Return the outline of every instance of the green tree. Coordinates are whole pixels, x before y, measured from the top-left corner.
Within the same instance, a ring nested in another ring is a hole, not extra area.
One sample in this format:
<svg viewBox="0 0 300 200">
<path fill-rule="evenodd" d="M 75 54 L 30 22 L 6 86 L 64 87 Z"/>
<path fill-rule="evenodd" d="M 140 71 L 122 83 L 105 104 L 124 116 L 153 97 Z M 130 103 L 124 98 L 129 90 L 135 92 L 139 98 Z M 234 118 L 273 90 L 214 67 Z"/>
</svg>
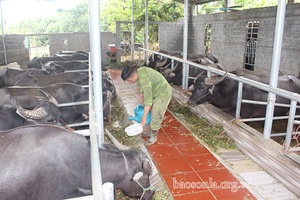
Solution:
<svg viewBox="0 0 300 200">
<path fill-rule="evenodd" d="M 239 10 L 252 9 L 263 7 L 275 6 L 278 4 L 278 0 L 260 0 L 256 1 L 250 0 L 234 0 L 234 6 L 240 6 Z M 220 8 L 224 7 L 224 1 L 214 1 L 216 2 L 205 3 L 207 4 L 200 5 L 196 8 L 196 12 L 200 15 L 203 14 L 207 14 L 223 12 Z"/>
<path fill-rule="evenodd" d="M 49 22 L 45 32 L 61 32 L 59 33 L 66 32 L 87 32 L 89 31 L 88 12 L 88 4 L 87 0 L 83 0 L 81 3 L 77 4 L 75 8 L 67 10 L 58 10 L 57 14 L 54 16 L 54 20 L 50 23 Z"/>
<path fill-rule="evenodd" d="M 118 0 L 110 1 L 112 0 L 105 0 L 101 1 L 100 12 L 101 26 L 101 30 L 116 32 L 116 21 L 131 21 L 131 15 L 132 1 Z M 179 18 L 183 17 L 183 4 L 178 3 L 172 0 L 148 0 L 148 18 L 149 22 L 175 21 Z M 145 0 L 134 0 L 134 20 L 137 22 L 145 22 Z M 135 25 L 135 42 L 143 43 L 144 37 L 144 33 L 145 25 Z M 149 25 L 149 30 L 148 28 L 150 39 L 149 37 L 150 42 L 156 42 L 158 37 L 158 25 Z M 124 25 L 120 28 L 124 31 L 131 31 L 131 24 L 122 24 Z"/>
<path fill-rule="evenodd" d="M 81 0 L 83 1 L 75 6 L 75 7 L 68 10 L 60 10 L 55 16 L 34 20 L 30 19 L 22 21 L 18 24 L 14 24 L 9 26 L 10 33 L 15 34 L 49 33 L 78 32 L 85 32 L 89 31 L 88 12 L 88 0 Z M 101 31 L 110 31 L 115 33 L 116 29 L 116 21 L 131 21 L 131 7 L 132 1 L 128 0 L 100 0 L 100 9 Z M 183 7 L 184 5 L 173 0 L 148 0 L 148 12 L 149 22 L 175 21 L 183 17 Z M 260 7 L 273 6 L 277 5 L 278 0 L 261 0 L 257 1 L 249 0 L 234 0 L 235 6 L 241 6 L 241 9 L 251 9 Z M 224 6 L 224 1 L 216 1 L 200 5 L 199 5 L 197 10 L 198 14 L 205 14 L 221 12 L 220 8 Z M 145 0 L 134 0 L 134 20 L 136 21 L 145 22 Z M 145 25 L 135 25 L 135 42 L 143 43 Z M 157 41 L 158 28 L 158 24 L 149 24 L 149 41 L 153 42 Z M 121 29 L 124 31 L 131 31 L 131 23 L 122 25 Z M 130 39 L 129 35 L 127 33 L 127 38 Z"/>
</svg>

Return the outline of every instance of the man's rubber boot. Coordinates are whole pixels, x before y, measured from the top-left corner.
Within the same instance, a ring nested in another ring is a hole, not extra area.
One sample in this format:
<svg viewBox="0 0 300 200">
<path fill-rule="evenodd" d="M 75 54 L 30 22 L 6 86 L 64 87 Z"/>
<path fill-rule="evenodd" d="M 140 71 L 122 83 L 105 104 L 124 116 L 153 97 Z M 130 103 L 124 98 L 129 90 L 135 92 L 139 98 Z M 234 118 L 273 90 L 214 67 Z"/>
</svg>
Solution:
<svg viewBox="0 0 300 200">
<path fill-rule="evenodd" d="M 147 141 L 146 140 L 144 144 L 147 146 L 149 146 L 155 143 L 157 140 L 158 131 L 156 131 L 152 130 L 151 133 L 150 137 Z"/>
<path fill-rule="evenodd" d="M 151 136 L 151 132 L 150 125 L 145 125 L 147 126 L 143 126 L 143 133 L 142 131 L 141 136 L 145 139 L 150 137 Z"/>
</svg>

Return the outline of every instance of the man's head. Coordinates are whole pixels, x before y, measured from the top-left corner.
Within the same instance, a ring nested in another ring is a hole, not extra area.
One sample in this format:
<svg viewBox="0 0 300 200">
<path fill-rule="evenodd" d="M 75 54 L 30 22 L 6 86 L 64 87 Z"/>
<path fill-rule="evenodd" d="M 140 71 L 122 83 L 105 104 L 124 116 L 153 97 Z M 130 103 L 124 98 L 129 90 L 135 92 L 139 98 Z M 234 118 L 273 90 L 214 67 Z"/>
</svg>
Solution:
<svg viewBox="0 0 300 200">
<path fill-rule="evenodd" d="M 121 78 L 125 81 L 127 81 L 133 83 L 137 81 L 137 76 L 136 69 L 134 67 L 126 66 L 125 66 L 122 71 L 121 76 Z"/>
</svg>

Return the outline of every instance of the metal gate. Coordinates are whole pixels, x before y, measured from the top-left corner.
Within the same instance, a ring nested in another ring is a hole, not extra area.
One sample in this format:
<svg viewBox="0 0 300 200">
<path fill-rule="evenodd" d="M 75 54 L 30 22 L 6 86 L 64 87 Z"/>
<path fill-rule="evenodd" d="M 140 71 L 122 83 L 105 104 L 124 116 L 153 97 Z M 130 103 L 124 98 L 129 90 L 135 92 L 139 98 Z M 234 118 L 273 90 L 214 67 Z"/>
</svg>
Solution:
<svg viewBox="0 0 300 200">
<path fill-rule="evenodd" d="M 257 42 L 258 33 L 259 21 L 250 21 L 247 23 L 246 30 L 246 35 L 244 61 L 244 65 L 245 69 L 254 70 L 255 59 L 255 55 Z"/>
</svg>

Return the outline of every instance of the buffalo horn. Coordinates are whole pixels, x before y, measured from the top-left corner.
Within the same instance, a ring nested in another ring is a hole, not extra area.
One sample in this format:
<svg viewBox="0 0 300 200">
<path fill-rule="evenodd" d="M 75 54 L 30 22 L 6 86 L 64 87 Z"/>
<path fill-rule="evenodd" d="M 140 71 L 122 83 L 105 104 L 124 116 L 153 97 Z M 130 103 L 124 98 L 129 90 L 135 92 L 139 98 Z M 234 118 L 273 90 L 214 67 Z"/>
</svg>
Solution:
<svg viewBox="0 0 300 200">
<path fill-rule="evenodd" d="M 50 74 L 50 73 L 45 67 L 42 62 L 40 62 L 41 70 L 42 71 L 46 73 L 46 74 Z"/>
<path fill-rule="evenodd" d="M 47 116 L 48 115 L 46 111 L 43 107 L 39 107 L 32 110 L 28 110 L 24 108 L 18 104 L 17 105 L 17 111 L 16 111 L 20 116 L 36 120 L 39 119 L 41 119 Z"/>
<path fill-rule="evenodd" d="M 211 54 L 207 54 L 205 58 L 201 58 L 200 60 L 200 64 L 206 65 L 210 65 L 215 68 L 225 71 L 224 67 L 220 65 L 217 58 Z"/>
<path fill-rule="evenodd" d="M 203 75 L 205 71 L 202 71 L 202 72 L 198 74 L 196 78 L 195 77 L 194 82 L 195 80 Z"/>
<path fill-rule="evenodd" d="M 219 69 L 225 71 L 225 68 L 219 64 L 217 64 L 217 69 Z"/>
<path fill-rule="evenodd" d="M 174 70 L 175 72 L 176 68 L 170 69 L 168 68 L 161 71 L 161 73 L 165 76 L 170 76 L 171 72 L 172 74 Z"/>
<path fill-rule="evenodd" d="M 105 130 L 106 132 L 111 141 L 117 149 L 121 151 L 124 150 L 130 150 L 130 148 L 122 144 L 118 141 L 117 140 L 106 128 Z"/>
<path fill-rule="evenodd" d="M 178 63 L 176 60 L 176 63 L 174 67 L 175 68 L 169 69 L 171 68 L 166 68 L 171 64 L 173 63 L 170 63 L 163 68 L 161 72 L 164 76 L 168 76 L 167 75 L 170 77 L 173 77 L 177 74 L 173 73 L 177 68 L 178 66 L 179 61 Z"/>
<path fill-rule="evenodd" d="M 44 64 L 42 64 L 46 67 L 50 67 L 52 63 L 52 61 L 49 61 Z"/>
<path fill-rule="evenodd" d="M 224 80 L 227 75 L 228 72 L 227 72 L 221 77 L 219 77 L 205 78 L 204 82 L 205 80 L 205 85 L 216 85 L 220 83 Z"/>
<path fill-rule="evenodd" d="M 206 57 L 207 58 L 214 63 L 219 63 L 217 58 L 211 54 L 207 54 Z"/>
<path fill-rule="evenodd" d="M 152 174 L 152 170 L 151 163 L 149 159 L 143 159 L 142 162 L 142 164 L 144 171 L 147 175 L 151 175 Z"/>
<path fill-rule="evenodd" d="M 39 91 L 45 95 L 49 100 L 51 102 L 55 105 L 58 106 L 58 102 L 57 101 L 53 96 L 46 92 L 40 89 L 37 90 Z"/>
<path fill-rule="evenodd" d="M 168 59 L 166 58 L 165 57 L 164 61 L 160 61 L 156 62 L 156 68 L 159 68 L 163 66 L 167 63 Z"/>
</svg>

